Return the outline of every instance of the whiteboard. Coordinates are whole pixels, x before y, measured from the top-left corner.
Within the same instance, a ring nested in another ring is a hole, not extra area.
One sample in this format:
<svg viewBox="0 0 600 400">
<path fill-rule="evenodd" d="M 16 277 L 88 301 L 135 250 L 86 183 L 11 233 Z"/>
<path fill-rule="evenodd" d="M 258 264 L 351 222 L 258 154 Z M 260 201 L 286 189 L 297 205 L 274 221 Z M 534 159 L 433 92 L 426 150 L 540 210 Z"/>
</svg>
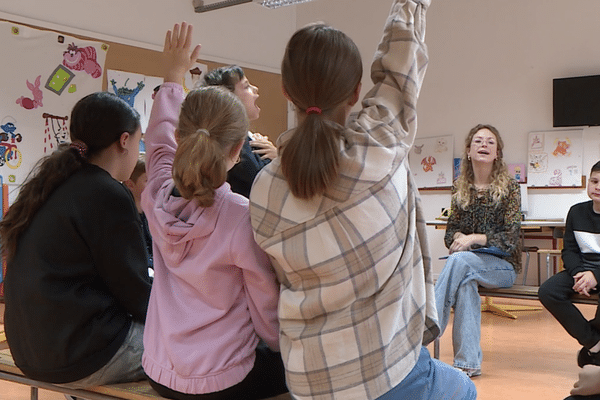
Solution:
<svg viewBox="0 0 600 400">
<path fill-rule="evenodd" d="M 583 148 L 582 129 L 571 130 L 530 132 L 528 139 L 528 166 L 527 183 L 529 187 L 581 187 L 582 181 L 582 162 Z"/>
</svg>

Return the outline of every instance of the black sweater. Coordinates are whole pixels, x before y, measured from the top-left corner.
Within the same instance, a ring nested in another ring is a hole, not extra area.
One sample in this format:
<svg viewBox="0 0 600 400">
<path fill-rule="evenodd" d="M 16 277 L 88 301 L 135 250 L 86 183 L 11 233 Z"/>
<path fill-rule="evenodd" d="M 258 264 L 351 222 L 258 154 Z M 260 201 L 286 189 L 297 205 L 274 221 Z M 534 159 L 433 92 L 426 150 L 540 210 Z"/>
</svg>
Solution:
<svg viewBox="0 0 600 400">
<path fill-rule="evenodd" d="M 600 214 L 593 212 L 593 201 L 582 202 L 571 207 L 567 215 L 564 238 L 564 246 L 562 252 L 562 257 L 566 271 L 572 276 L 580 272 L 591 270 L 594 274 L 597 281 L 600 282 Z"/>
<path fill-rule="evenodd" d="M 237 164 L 228 172 L 227 181 L 230 185 L 233 192 L 243 195 L 244 197 L 249 198 L 250 193 L 253 182 L 259 171 L 265 166 L 270 163 L 271 160 L 267 159 L 262 160 L 261 156 L 254 153 L 251 146 L 251 141 L 247 135 L 240 154 L 240 163 Z"/>
<path fill-rule="evenodd" d="M 93 165 L 86 165 L 55 190 L 36 214 L 29 226 L 20 238 L 15 256 L 7 266 L 5 293 L 6 304 L 5 327 L 8 342 L 15 362 L 25 375 L 34 379 L 54 383 L 68 383 L 87 377 L 101 368 L 110 360 L 123 343 L 132 320 L 144 322 L 151 285 L 147 270 L 146 252 L 135 204 L 127 189 L 102 169 Z"/>
</svg>

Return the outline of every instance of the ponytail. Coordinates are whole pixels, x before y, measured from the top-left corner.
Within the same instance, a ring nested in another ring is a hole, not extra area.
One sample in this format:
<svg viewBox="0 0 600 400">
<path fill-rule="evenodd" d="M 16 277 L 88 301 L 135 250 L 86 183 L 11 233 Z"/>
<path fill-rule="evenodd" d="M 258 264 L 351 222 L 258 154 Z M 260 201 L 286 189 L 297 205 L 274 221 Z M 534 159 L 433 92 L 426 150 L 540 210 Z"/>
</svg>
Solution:
<svg viewBox="0 0 600 400">
<path fill-rule="evenodd" d="M 311 114 L 300 124 L 282 150 L 281 161 L 282 172 L 293 195 L 298 198 L 308 200 L 322 193 L 335 181 L 339 174 L 339 140 L 342 127 L 328 120 L 317 114 Z"/>
<path fill-rule="evenodd" d="M 292 37 L 288 43 L 282 63 L 282 84 L 286 95 L 305 116 L 290 138 L 284 145 L 280 155 L 282 172 L 293 195 L 301 199 L 309 200 L 314 197 L 322 194 L 338 179 L 340 164 L 340 140 L 344 127 L 334 122 L 334 116 L 339 116 L 340 110 L 354 95 L 362 77 L 362 61 L 358 49 L 352 40 L 342 32 L 331 27 L 321 24 L 313 24 L 298 30 Z"/>
<path fill-rule="evenodd" d="M 173 176 L 176 186 L 183 197 L 187 199 L 195 199 L 200 207 L 208 207 L 212 206 L 216 189 L 224 183 L 227 177 L 226 160 L 225 155 L 215 140 L 211 140 L 209 135 L 199 130 L 180 139 L 173 165 Z"/>
<path fill-rule="evenodd" d="M 179 141 L 173 164 L 172 172 L 175 185 L 183 197 L 189 200 L 194 199 L 200 207 L 209 207 L 213 205 L 216 189 L 225 183 L 227 176 L 227 162 L 247 135 L 249 124 L 244 107 L 239 99 L 234 94 L 223 88 L 214 86 L 206 86 L 190 92 L 182 104 L 178 127 L 178 135 Z"/>
</svg>

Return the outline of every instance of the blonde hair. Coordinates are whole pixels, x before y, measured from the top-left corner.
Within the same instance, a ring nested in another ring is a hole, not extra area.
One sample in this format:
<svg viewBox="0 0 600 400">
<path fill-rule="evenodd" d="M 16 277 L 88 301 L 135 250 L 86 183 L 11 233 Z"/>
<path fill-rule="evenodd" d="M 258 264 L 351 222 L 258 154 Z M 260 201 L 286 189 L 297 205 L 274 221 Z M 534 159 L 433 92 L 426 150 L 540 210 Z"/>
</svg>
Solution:
<svg viewBox="0 0 600 400">
<path fill-rule="evenodd" d="M 474 179 L 474 172 L 472 164 L 468 157 L 468 152 L 474 135 L 482 129 L 486 129 L 490 131 L 495 135 L 497 142 L 498 157 L 494 161 L 492 168 L 490 189 L 493 202 L 497 204 L 500 200 L 508 194 L 509 182 L 511 178 L 506 165 L 503 159 L 503 142 L 498 130 L 493 126 L 485 124 L 479 124 L 470 130 L 465 140 L 465 147 L 461 162 L 461 172 L 455 183 L 456 191 L 454 195 L 457 204 L 464 210 L 469 206 L 471 197 L 470 192 L 473 187 Z"/>
<path fill-rule="evenodd" d="M 282 64 L 282 80 L 283 88 L 289 98 L 302 113 L 312 107 L 318 108 L 320 112 L 307 114 L 303 121 L 294 131 L 280 153 L 282 172 L 293 195 L 302 199 L 309 199 L 321 194 L 338 178 L 339 170 L 340 137 L 344 127 L 326 118 L 353 95 L 362 77 L 362 62 L 358 49 L 352 40 L 342 32 L 322 24 L 314 24 L 298 30 L 288 42 Z"/>
<path fill-rule="evenodd" d="M 221 186 L 226 181 L 227 173 L 227 158 L 231 157 L 237 146 L 242 143 L 248 131 L 249 125 L 244 106 L 234 94 L 221 87 L 202 87 L 190 92 L 182 104 L 178 127 L 178 146 L 173 164 L 173 178 L 176 186 L 182 196 L 188 200 L 195 199 L 200 207 L 210 207 L 214 202 L 215 190 Z"/>
</svg>

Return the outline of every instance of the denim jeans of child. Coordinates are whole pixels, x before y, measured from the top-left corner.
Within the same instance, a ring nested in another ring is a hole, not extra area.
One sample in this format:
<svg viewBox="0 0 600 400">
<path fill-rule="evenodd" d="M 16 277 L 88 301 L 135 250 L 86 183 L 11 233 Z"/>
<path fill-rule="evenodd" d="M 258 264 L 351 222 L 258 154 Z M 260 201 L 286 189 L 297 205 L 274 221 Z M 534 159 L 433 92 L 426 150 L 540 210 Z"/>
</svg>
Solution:
<svg viewBox="0 0 600 400">
<path fill-rule="evenodd" d="M 432 358 L 426 348 L 422 346 L 420 355 L 414 368 L 401 383 L 376 400 L 428 400 L 432 399 L 441 400 L 475 400 L 477 396 L 476 388 L 472 381 L 463 373 L 440 361 Z"/>
<path fill-rule="evenodd" d="M 516 278 L 516 274 L 511 264 L 503 259 L 491 255 L 464 251 L 452 253 L 449 257 L 435 285 L 435 295 L 439 321 L 441 332 L 443 333 L 448 323 L 452 308 L 454 308 L 453 334 L 454 366 L 460 368 L 481 369 L 482 353 L 480 344 L 481 330 L 481 301 L 478 291 L 478 285 L 488 288 L 503 288 L 512 286 Z"/>
</svg>

